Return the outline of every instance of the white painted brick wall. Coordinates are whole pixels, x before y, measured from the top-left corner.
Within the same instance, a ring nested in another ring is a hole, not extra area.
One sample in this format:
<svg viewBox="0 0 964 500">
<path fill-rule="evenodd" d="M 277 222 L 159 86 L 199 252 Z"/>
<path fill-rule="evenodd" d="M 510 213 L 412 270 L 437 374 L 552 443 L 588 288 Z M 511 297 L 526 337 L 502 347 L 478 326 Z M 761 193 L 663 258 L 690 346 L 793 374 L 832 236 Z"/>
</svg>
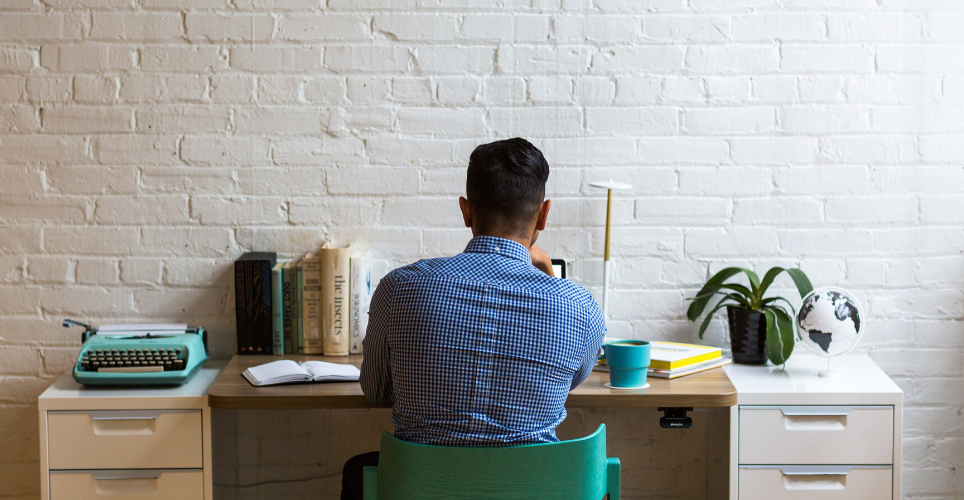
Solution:
<svg viewBox="0 0 964 500">
<path fill-rule="evenodd" d="M 477 0 L 3 0 L 0 8 L 0 429 L 0 499 L 34 499 L 39 486 L 35 397 L 72 362 L 79 336 L 58 326 L 63 316 L 98 322 L 175 320 L 207 325 L 218 357 L 234 352 L 230 265 L 247 250 L 276 250 L 291 257 L 334 237 L 370 240 L 380 252 L 380 272 L 405 262 L 459 251 L 469 236 L 455 211 L 469 153 L 481 142 L 523 134 L 542 148 L 553 168 L 548 195 L 556 201 L 542 243 L 551 254 L 570 260 L 573 277 L 599 294 L 604 196 L 587 182 L 610 178 L 635 184 L 615 198 L 613 334 L 693 341 L 696 327 L 683 320 L 684 300 L 713 272 L 727 265 L 800 265 L 819 284 L 839 284 L 857 291 L 872 315 L 868 340 L 862 345 L 905 390 L 904 498 L 957 498 L 964 494 L 960 465 L 964 452 L 964 256 L 964 4 L 956 0 L 513 0 L 494 3 Z M 237 464 L 217 479 L 224 485 L 293 479 L 319 471 L 269 472 L 268 462 Z M 726 344 L 724 322 L 715 320 L 706 340 Z M 255 422 L 241 412 L 234 423 L 256 437 Z M 273 440 L 257 439 L 270 456 L 280 456 Z M 255 489 L 221 488 L 226 499 Z M 225 457 L 250 439 L 223 444 Z M 266 495 L 301 491 L 278 486 Z"/>
</svg>

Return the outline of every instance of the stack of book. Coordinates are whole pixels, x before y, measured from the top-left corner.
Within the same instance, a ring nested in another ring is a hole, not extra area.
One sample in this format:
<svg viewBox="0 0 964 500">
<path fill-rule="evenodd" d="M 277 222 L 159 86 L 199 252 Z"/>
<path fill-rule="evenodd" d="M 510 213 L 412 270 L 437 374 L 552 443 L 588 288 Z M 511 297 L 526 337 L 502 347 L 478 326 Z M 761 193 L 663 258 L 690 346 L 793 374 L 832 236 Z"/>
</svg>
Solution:
<svg viewBox="0 0 964 500">
<path fill-rule="evenodd" d="M 235 288 L 238 354 L 311 354 L 338 356 L 361 352 L 368 321 L 368 309 L 373 289 L 371 277 L 371 252 L 353 252 L 350 245 L 336 245 L 328 243 L 316 254 L 310 253 L 295 261 L 279 261 L 275 253 L 261 252 L 246 253 L 235 262 Z"/>
<path fill-rule="evenodd" d="M 722 348 L 688 344 L 654 341 L 651 344 L 651 358 L 648 376 L 659 378 L 673 379 L 726 365 L 732 363 L 732 357 L 722 357 Z M 594 370 L 599 371 L 608 371 L 605 361 L 605 357 L 601 354 Z M 617 339 L 609 339 L 613 341 Z"/>
<path fill-rule="evenodd" d="M 722 348 L 678 343 L 653 341 L 651 345 L 651 362 L 648 376 L 671 379 L 719 367 L 731 363 L 732 358 L 722 356 Z"/>
</svg>

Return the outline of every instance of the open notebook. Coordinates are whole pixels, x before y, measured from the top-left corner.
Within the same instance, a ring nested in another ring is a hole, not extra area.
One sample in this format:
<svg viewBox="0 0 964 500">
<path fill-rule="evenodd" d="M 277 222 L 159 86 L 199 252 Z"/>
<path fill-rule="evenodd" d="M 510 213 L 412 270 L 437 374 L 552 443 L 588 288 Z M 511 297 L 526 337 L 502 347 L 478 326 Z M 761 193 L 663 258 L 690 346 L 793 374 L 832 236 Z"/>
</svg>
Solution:
<svg viewBox="0 0 964 500">
<path fill-rule="evenodd" d="M 301 382 L 350 381 L 358 381 L 361 371 L 355 366 L 348 364 L 341 364 L 319 361 L 307 361 L 299 363 L 291 360 L 280 360 L 248 368 L 242 374 L 253 386 L 262 386 Z"/>
</svg>

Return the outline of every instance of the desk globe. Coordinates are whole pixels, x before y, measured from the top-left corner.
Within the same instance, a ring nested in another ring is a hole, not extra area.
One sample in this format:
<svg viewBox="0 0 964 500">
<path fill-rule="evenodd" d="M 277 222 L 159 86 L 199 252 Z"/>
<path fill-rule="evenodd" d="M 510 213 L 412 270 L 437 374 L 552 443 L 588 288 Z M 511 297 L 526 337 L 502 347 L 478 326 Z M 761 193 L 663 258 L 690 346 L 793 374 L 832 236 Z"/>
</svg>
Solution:
<svg viewBox="0 0 964 500">
<path fill-rule="evenodd" d="M 829 358 L 842 355 L 853 349 L 861 339 L 864 326 L 864 316 L 862 308 L 850 292 L 834 287 L 823 287 L 812 291 L 803 299 L 797 315 L 798 336 L 801 343 L 818 355 Z M 836 374 L 830 371 L 828 358 L 828 368 L 826 372 L 820 372 L 819 376 L 836 378 Z"/>
</svg>

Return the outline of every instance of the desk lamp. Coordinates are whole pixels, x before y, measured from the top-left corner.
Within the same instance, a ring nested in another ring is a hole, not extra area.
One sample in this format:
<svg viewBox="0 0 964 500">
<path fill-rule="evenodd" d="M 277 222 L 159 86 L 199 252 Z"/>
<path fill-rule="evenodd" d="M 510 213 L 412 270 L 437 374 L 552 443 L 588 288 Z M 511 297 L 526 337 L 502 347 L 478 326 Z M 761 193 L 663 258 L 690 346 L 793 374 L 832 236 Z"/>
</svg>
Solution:
<svg viewBox="0 0 964 500">
<path fill-rule="evenodd" d="M 589 183 L 589 186 L 607 189 L 607 207 L 605 232 L 603 278 L 603 286 L 602 307 L 604 316 L 608 321 L 608 299 L 610 268 L 610 246 L 611 224 L 612 200 L 612 194 L 613 190 L 628 190 L 633 187 L 629 184 L 610 181 L 595 181 Z"/>
</svg>

